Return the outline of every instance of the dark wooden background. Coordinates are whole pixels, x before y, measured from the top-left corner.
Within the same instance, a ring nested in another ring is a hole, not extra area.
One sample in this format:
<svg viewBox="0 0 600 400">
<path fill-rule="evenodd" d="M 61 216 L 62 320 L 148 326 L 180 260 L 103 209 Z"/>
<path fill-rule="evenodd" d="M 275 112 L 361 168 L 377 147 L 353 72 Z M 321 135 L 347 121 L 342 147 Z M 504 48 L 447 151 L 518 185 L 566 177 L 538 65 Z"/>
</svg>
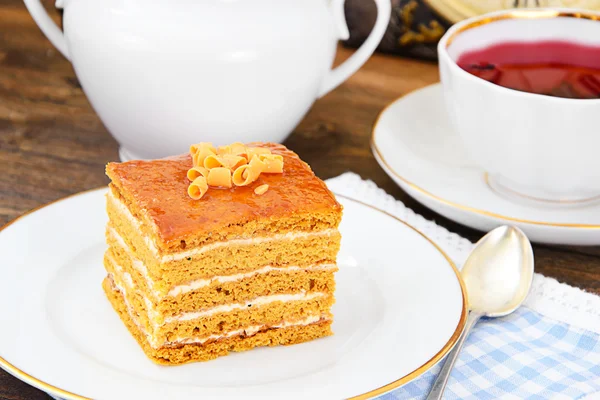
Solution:
<svg viewBox="0 0 600 400">
<path fill-rule="evenodd" d="M 107 184 L 104 169 L 106 162 L 117 160 L 117 145 L 89 105 L 69 63 L 54 49 L 34 23 L 20 0 L 0 0 L 0 226 L 31 209 L 73 193 Z M 376 117 L 383 107 L 398 97 L 420 87 L 438 81 L 438 72 L 435 64 L 376 54 L 362 69 L 343 85 L 318 101 L 285 144 L 300 154 L 323 180 L 350 170 L 370 179 L 417 212 L 472 240 L 478 239 L 482 234 L 447 220 L 421 206 L 401 191 L 376 163 L 369 148 L 371 129 Z M 600 294 L 600 247 L 561 247 L 536 245 L 536 271 L 572 285 Z M 0 399 L 50 399 L 46 395 L 0 370 Z M 350 50 L 339 48 L 338 63 L 350 54 Z M 0 310 L 0 330 L 2 325 Z"/>
</svg>

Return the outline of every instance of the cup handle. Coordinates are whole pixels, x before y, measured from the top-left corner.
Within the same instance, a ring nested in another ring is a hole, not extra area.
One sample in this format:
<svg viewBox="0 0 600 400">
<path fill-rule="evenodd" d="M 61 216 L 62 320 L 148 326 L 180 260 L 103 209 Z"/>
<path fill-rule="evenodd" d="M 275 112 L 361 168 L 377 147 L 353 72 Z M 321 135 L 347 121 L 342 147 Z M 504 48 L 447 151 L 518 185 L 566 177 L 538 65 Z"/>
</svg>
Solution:
<svg viewBox="0 0 600 400">
<path fill-rule="evenodd" d="M 67 44 L 63 33 L 47 13 L 40 0 L 24 0 L 25 5 L 38 26 L 54 46 L 62 53 L 64 57 L 70 60 L 68 53 Z M 61 6 L 62 2 L 61 0 L 57 0 L 57 7 Z"/>
<path fill-rule="evenodd" d="M 332 70 L 326 75 L 320 90 L 318 97 L 323 96 L 338 86 L 353 74 L 365 63 L 375 50 L 383 37 L 388 26 L 391 14 L 391 4 L 390 0 L 374 0 L 377 8 L 377 16 L 375 24 L 370 34 L 361 46 L 356 50 L 354 54 L 343 63 Z M 340 34 L 340 38 L 345 40 L 349 38 L 349 31 L 345 20 L 344 7 L 345 0 L 333 0 L 331 6 L 334 20 L 334 24 L 338 27 Z"/>
</svg>

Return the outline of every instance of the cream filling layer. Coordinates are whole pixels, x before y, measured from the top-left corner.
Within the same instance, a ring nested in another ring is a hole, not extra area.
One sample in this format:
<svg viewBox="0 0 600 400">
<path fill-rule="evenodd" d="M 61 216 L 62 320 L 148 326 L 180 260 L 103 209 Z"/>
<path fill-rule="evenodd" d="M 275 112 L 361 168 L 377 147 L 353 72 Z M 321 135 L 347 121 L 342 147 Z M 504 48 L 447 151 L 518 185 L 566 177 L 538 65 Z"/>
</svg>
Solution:
<svg viewBox="0 0 600 400">
<path fill-rule="evenodd" d="M 304 291 L 292 294 L 282 294 L 262 296 L 253 299 L 242 303 L 234 303 L 221 305 L 197 311 L 186 312 L 173 316 L 168 316 L 163 319 L 161 313 L 156 310 L 153 303 L 142 293 L 136 290 L 130 275 L 110 257 L 108 257 L 109 261 L 113 264 L 113 268 L 118 275 L 110 274 L 113 281 L 119 284 L 122 280 L 126 282 L 128 289 L 136 292 L 144 301 L 149 320 L 155 330 L 156 329 L 166 324 L 175 322 L 188 321 L 205 317 L 220 313 L 224 313 L 243 309 L 247 309 L 253 306 L 260 306 L 280 301 L 282 302 L 297 301 L 308 301 L 313 299 L 327 296 L 329 294 L 322 292 L 306 292 Z M 122 289 L 124 285 L 119 285 Z"/>
<path fill-rule="evenodd" d="M 295 326 L 306 326 L 323 320 L 324 321 L 329 320 L 318 315 L 314 315 L 300 320 L 290 321 L 285 321 L 280 324 L 274 325 L 253 325 L 242 329 L 230 331 L 220 335 L 211 335 L 203 337 L 179 338 L 173 341 L 166 342 L 165 345 L 169 346 L 181 344 L 190 344 L 197 343 L 202 344 L 208 341 L 221 339 L 236 336 L 243 335 L 246 337 L 252 336 L 265 329 L 277 329 Z"/>
<path fill-rule="evenodd" d="M 285 272 L 300 271 L 325 270 L 338 269 L 336 264 L 327 263 L 325 264 L 313 265 L 305 267 L 292 266 L 284 267 L 274 267 L 268 265 L 259 269 L 245 273 L 236 274 L 224 276 L 219 276 L 209 279 L 203 279 L 195 280 L 185 285 L 177 285 L 167 293 L 170 296 L 175 297 L 183 293 L 185 293 L 202 288 L 216 282 L 221 283 L 232 282 L 252 277 L 256 275 L 263 274 L 273 271 Z"/>
<path fill-rule="evenodd" d="M 143 238 L 151 253 L 161 262 L 177 261 L 209 251 L 218 248 L 232 246 L 244 246 L 276 241 L 290 241 L 302 238 L 316 237 L 321 236 L 331 236 L 338 233 L 338 229 L 334 228 L 324 230 L 316 232 L 290 232 L 282 234 L 277 234 L 267 237 L 244 238 L 234 239 L 209 244 L 188 250 L 164 255 L 161 256 L 157 247 L 153 240 L 147 236 L 142 234 L 140 221 L 135 217 L 124 203 L 115 197 L 111 190 L 109 191 L 107 197 L 134 227 Z"/>
<path fill-rule="evenodd" d="M 255 306 L 260 306 L 276 302 L 308 301 L 317 298 L 323 297 L 327 295 L 327 293 L 319 292 L 312 292 L 308 293 L 302 290 L 302 292 L 291 294 L 282 294 L 257 297 L 244 303 L 234 303 L 216 306 L 202 311 L 185 312 L 178 315 L 165 318 L 165 323 L 168 323 L 192 320 L 210 316 L 216 314 L 225 313 L 238 310 L 245 309 Z"/>
<path fill-rule="evenodd" d="M 166 341 L 159 343 L 157 339 L 151 335 L 139 321 L 131 304 L 127 301 L 125 288 L 117 283 L 112 275 L 109 274 L 110 280 L 113 287 L 120 292 L 129 315 L 132 320 L 137 327 L 147 339 L 151 347 L 156 349 L 167 346 L 175 346 L 181 344 L 203 344 L 209 341 L 238 336 L 243 334 L 246 337 L 252 336 L 264 329 L 275 329 L 286 328 L 296 326 L 306 326 L 321 321 L 328 321 L 329 319 L 317 315 L 309 316 L 303 319 L 292 321 L 284 321 L 280 324 L 268 326 L 269 325 L 254 325 L 241 329 L 226 332 L 220 335 L 211 335 L 200 337 L 194 337 L 180 338 L 170 341 Z"/>
<path fill-rule="evenodd" d="M 229 275 L 218 276 L 208 279 L 202 279 L 194 280 L 186 284 L 177 285 L 168 291 L 167 296 L 175 297 L 179 295 L 205 287 L 215 282 L 219 283 L 232 282 L 248 278 L 260 274 L 265 274 L 272 271 L 289 272 L 296 271 L 327 270 L 337 269 L 337 265 L 333 263 L 320 264 L 303 267 L 295 266 L 281 267 L 265 266 L 259 269 L 245 273 Z M 152 292 L 156 300 L 160 300 L 164 298 L 159 291 L 155 290 L 152 278 L 149 276 L 148 271 L 143 262 L 135 257 L 130 248 L 124 240 L 115 229 L 109 226 L 108 229 L 109 233 L 128 255 L 132 261 L 133 266 L 144 278 L 149 291 Z"/>
</svg>

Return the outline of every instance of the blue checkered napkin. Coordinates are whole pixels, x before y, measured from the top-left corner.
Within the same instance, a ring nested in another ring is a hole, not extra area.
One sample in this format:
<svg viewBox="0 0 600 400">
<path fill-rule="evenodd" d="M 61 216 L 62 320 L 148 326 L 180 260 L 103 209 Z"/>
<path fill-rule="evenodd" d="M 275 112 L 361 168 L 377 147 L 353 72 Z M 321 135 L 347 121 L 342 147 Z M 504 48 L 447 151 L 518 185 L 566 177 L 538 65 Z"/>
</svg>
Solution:
<svg viewBox="0 0 600 400">
<path fill-rule="evenodd" d="M 492 399 L 600 399 L 600 297 L 582 291 L 557 282 L 552 279 L 535 274 L 531 292 L 522 308 L 505 318 L 480 320 L 468 338 L 449 379 L 444 398 L 481 400 Z M 460 267 L 473 247 L 471 243 L 415 213 L 372 183 L 361 179 L 356 174 L 348 173 L 326 182 L 333 191 L 362 201 L 383 209 L 406 221 L 432 239 L 450 255 Z M 413 399 L 422 399 L 426 397 L 441 366 L 437 365 L 419 378 L 392 392 L 381 396 L 380 400 Z"/>
<path fill-rule="evenodd" d="M 479 322 L 467 340 L 448 382 L 444 399 L 577 399 L 587 394 L 600 392 L 600 335 L 586 330 L 575 328 L 543 316 L 527 308 L 521 308 L 511 315 L 498 320 L 484 319 Z M 417 399 L 425 398 L 441 367 L 438 365 L 419 379 L 411 382 L 399 389 L 380 397 L 381 400 Z"/>
</svg>

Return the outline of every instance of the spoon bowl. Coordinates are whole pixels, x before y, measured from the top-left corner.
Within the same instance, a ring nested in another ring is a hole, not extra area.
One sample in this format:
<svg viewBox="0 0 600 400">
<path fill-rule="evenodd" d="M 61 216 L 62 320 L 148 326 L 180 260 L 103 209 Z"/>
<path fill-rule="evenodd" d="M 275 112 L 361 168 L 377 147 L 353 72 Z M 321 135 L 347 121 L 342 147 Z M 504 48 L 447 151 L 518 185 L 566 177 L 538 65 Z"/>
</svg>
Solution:
<svg viewBox="0 0 600 400">
<path fill-rule="evenodd" d="M 528 293 L 533 279 L 534 263 L 533 253 L 530 242 L 520 229 L 510 226 L 502 226 L 493 230 L 478 241 L 475 249 L 464 264 L 461 274 L 467 288 L 469 309 L 487 317 L 498 317 L 510 314 L 522 304 Z"/>
</svg>

